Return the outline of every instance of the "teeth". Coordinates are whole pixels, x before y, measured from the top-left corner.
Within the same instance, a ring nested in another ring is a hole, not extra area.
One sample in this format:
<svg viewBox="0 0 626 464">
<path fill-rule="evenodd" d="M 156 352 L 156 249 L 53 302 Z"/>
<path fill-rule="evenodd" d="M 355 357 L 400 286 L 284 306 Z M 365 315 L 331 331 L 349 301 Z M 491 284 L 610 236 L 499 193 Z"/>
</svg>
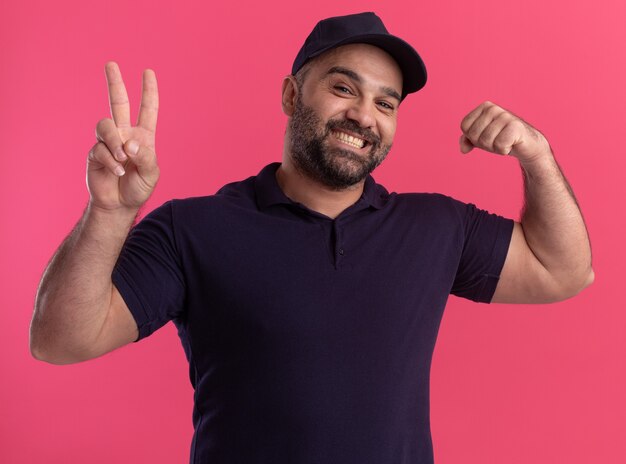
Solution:
<svg viewBox="0 0 626 464">
<path fill-rule="evenodd" d="M 333 132 L 333 135 L 338 139 L 343 142 L 353 146 L 357 148 L 361 148 L 365 145 L 365 141 L 362 139 L 346 134 L 342 132 Z"/>
</svg>

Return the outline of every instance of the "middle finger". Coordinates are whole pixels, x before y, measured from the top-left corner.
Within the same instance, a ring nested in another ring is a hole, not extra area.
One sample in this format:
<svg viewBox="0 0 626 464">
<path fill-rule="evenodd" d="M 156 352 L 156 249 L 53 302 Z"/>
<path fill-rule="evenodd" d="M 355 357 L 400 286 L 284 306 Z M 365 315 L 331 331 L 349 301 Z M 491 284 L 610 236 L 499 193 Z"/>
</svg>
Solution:
<svg viewBox="0 0 626 464">
<path fill-rule="evenodd" d="M 475 121 L 471 125 L 468 130 L 466 134 L 470 141 L 476 145 L 479 143 L 479 138 L 485 129 L 496 119 L 505 111 L 503 109 L 495 105 L 494 105 L 486 109 L 485 109 Z"/>
</svg>

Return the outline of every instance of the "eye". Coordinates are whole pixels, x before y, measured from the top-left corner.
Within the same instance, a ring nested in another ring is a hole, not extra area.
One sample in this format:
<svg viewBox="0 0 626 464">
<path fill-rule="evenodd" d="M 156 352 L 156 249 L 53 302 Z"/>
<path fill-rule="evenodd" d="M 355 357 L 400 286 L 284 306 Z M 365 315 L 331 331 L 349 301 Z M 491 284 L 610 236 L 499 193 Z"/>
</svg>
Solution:
<svg viewBox="0 0 626 464">
<path fill-rule="evenodd" d="M 388 110 L 392 110 L 395 108 L 387 102 L 386 101 L 382 101 L 378 103 L 380 104 L 379 105 L 383 107 L 384 109 Z"/>
<path fill-rule="evenodd" d="M 352 92 L 349 88 L 342 85 L 336 85 L 335 88 L 336 89 L 341 93 L 352 94 Z"/>
</svg>

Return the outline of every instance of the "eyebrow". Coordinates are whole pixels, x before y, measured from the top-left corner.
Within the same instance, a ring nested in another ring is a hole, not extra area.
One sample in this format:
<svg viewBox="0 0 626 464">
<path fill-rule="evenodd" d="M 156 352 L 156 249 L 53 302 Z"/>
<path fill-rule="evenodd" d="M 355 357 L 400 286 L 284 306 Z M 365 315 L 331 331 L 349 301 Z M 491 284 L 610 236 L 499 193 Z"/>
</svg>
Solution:
<svg viewBox="0 0 626 464">
<path fill-rule="evenodd" d="M 363 82 L 362 78 L 354 71 L 350 69 L 344 67 L 338 66 L 334 66 L 329 69 L 323 77 L 326 77 L 332 74 L 341 74 L 345 75 L 349 77 L 356 82 L 361 83 Z M 379 89 L 388 96 L 396 99 L 401 102 L 401 96 L 394 88 L 383 86 Z"/>
</svg>

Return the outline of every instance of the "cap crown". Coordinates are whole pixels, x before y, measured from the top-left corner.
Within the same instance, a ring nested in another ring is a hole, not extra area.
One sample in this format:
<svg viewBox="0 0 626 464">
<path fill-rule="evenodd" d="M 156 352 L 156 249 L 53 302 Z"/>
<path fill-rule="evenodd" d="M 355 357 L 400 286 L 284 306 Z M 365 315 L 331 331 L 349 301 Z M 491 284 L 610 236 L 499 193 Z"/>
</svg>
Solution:
<svg viewBox="0 0 626 464">
<path fill-rule="evenodd" d="M 420 57 L 410 44 L 401 39 L 390 34 L 379 17 L 372 12 L 366 12 L 351 15 L 332 17 L 319 21 L 307 38 L 295 59 L 292 68 L 292 74 L 296 74 L 301 67 L 310 59 L 338 46 L 354 43 L 365 43 L 377 46 L 390 54 L 396 61 L 400 67 L 403 75 L 403 84 L 402 99 L 408 94 L 421 89 L 426 83 L 426 69 Z"/>
</svg>

